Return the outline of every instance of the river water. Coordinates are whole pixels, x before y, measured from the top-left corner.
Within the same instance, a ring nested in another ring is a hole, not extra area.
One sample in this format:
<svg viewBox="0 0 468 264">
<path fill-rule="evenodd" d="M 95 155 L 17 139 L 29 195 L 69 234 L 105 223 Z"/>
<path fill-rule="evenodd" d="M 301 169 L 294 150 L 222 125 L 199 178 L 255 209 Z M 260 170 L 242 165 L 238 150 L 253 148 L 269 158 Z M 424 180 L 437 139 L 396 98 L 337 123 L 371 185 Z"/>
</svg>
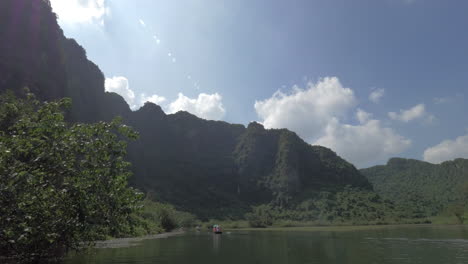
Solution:
<svg viewBox="0 0 468 264">
<path fill-rule="evenodd" d="M 180 235 L 162 239 L 144 240 L 131 247 L 119 248 L 107 248 L 93 249 L 89 253 L 68 257 L 66 264 L 90 263 L 101 264 L 119 263 L 123 264 L 138 263 L 168 263 L 177 264 L 182 263 L 205 264 L 234 263 L 238 264 L 245 263 L 313 263 L 322 264 L 335 263 L 344 264 L 348 263 L 365 264 L 370 263 L 381 264 L 392 263 L 451 264 L 468 264 L 468 228 L 460 226 L 393 226 L 363 229 L 344 228 L 340 230 L 314 229 L 309 231 L 294 229 L 283 231 L 230 231 L 218 236 L 207 232 L 190 232 Z"/>
</svg>

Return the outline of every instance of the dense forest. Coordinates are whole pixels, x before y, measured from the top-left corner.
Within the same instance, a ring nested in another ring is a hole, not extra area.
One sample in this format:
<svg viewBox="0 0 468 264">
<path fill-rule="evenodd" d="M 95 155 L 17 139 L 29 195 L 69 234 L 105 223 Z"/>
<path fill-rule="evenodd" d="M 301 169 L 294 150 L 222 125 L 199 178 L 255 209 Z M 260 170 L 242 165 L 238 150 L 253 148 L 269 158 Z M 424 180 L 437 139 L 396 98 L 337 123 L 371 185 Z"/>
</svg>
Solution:
<svg viewBox="0 0 468 264">
<path fill-rule="evenodd" d="M 413 159 L 391 158 L 386 165 L 376 166 L 360 170 L 367 177 L 374 187 L 375 191 L 384 198 L 392 201 L 403 206 L 412 211 L 414 215 L 421 216 L 431 216 L 439 214 L 456 204 L 466 201 L 468 177 L 468 160 L 464 159 L 456 159 L 452 161 L 444 162 L 438 165 Z"/>
</svg>

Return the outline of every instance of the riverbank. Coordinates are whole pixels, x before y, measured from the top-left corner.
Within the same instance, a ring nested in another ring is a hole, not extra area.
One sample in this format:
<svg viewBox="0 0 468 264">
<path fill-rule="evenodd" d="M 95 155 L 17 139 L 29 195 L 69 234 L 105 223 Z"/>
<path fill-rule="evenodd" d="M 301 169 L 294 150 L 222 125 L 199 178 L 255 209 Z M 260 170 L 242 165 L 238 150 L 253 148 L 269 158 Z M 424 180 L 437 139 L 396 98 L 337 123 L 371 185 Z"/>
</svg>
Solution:
<svg viewBox="0 0 468 264">
<path fill-rule="evenodd" d="M 210 229 L 215 224 L 222 226 L 225 230 L 229 229 L 230 230 L 242 229 L 246 230 L 251 229 L 268 229 L 291 228 L 326 228 L 362 226 L 389 226 L 436 225 L 464 225 L 458 221 L 458 219 L 451 215 L 445 215 L 441 214 L 441 215 L 415 219 L 406 219 L 402 218 L 386 222 L 382 221 L 354 222 L 351 221 L 347 222 L 337 222 L 316 220 L 314 221 L 305 221 L 281 220 L 273 221 L 271 225 L 267 227 L 252 227 L 248 220 L 219 220 L 213 219 L 202 223 L 201 226 L 204 229 Z M 464 215 L 464 219 L 468 219 L 468 213 Z"/>
<path fill-rule="evenodd" d="M 273 222 L 272 226 L 264 227 L 252 227 L 248 221 L 244 220 L 231 221 L 227 220 L 211 220 L 202 224 L 202 227 L 206 229 L 210 229 L 212 225 L 217 224 L 221 225 L 225 229 L 268 229 L 272 228 L 276 229 L 281 228 L 311 228 L 334 227 L 364 226 L 374 226 L 409 225 L 434 224 L 430 219 L 427 218 L 423 219 L 402 219 L 398 222 L 391 222 L 387 223 L 377 222 L 358 223 L 348 222 L 336 222 L 314 221 L 303 221 L 281 220 Z M 439 221 L 438 224 L 455 224 L 455 222 L 445 221 Z"/>
<path fill-rule="evenodd" d="M 386 229 L 405 228 L 422 227 L 426 227 L 434 229 L 440 228 L 445 229 L 449 228 L 458 229 L 462 228 L 464 229 L 468 229 L 468 225 L 460 224 L 391 224 L 389 225 L 339 225 L 317 226 L 304 226 L 288 227 L 274 226 L 263 228 L 244 227 L 242 228 L 224 228 L 224 230 L 229 231 L 290 231 L 313 232 L 340 232 L 355 231 L 378 230 Z"/>
<path fill-rule="evenodd" d="M 118 238 L 100 241 L 96 241 L 95 244 L 95 248 L 122 248 L 136 246 L 141 242 L 145 240 L 158 239 L 166 238 L 174 236 L 181 235 L 185 233 L 185 231 L 181 229 L 178 230 L 164 233 L 162 233 L 153 235 L 149 235 L 138 237 L 122 238 Z"/>
<path fill-rule="evenodd" d="M 435 226 L 430 224 L 406 224 L 404 225 L 359 225 L 337 226 L 312 226 L 290 227 L 281 227 L 275 226 L 263 228 L 241 228 L 233 229 L 227 228 L 224 230 L 234 231 L 232 230 L 241 231 L 292 231 L 315 232 L 335 232 L 354 231 L 369 230 L 386 229 L 398 227 L 399 228 L 411 227 L 420 226 Z"/>
</svg>

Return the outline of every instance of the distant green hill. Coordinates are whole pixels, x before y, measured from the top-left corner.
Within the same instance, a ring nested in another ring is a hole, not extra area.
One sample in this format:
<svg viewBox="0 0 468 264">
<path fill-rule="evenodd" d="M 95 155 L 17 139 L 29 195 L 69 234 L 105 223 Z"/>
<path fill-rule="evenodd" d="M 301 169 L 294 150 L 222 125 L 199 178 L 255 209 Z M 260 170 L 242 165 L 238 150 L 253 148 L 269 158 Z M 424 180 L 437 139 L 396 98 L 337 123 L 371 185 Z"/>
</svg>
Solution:
<svg viewBox="0 0 468 264">
<path fill-rule="evenodd" d="M 468 159 L 458 159 L 451 161 L 444 162 L 438 165 L 411 159 L 391 158 L 386 165 L 378 166 L 360 170 L 369 180 L 372 184 L 375 191 L 383 197 L 403 206 L 410 207 L 419 212 L 428 215 L 433 215 L 438 213 L 445 209 L 449 204 L 462 198 L 464 187 L 468 181 Z"/>
<path fill-rule="evenodd" d="M 141 189 L 153 193 L 158 200 L 173 203 L 178 209 L 193 212 L 202 217 L 240 217 L 253 205 L 267 203 L 280 207 L 294 206 L 324 190 L 335 192 L 347 185 L 371 190 L 371 186 L 365 177 L 351 164 L 342 159 L 329 149 L 307 144 L 294 133 L 287 130 L 266 130 L 260 124 L 252 123 L 247 127 L 224 122 L 203 120 L 185 112 L 166 115 L 159 106 L 149 103 L 134 113 L 120 95 L 104 92 L 104 76 L 98 67 L 87 59 L 85 50 L 72 39 L 65 38 L 52 11 L 48 0 L 1 0 L 0 5 L 0 92 L 9 89 L 20 95 L 25 86 L 41 100 L 52 100 L 64 97 L 71 97 L 74 105 L 67 116 L 69 121 L 92 122 L 111 119 L 119 115 L 140 134 L 140 139 L 130 144 L 128 158 L 133 164 L 134 177 L 132 183 Z M 17 11 L 19 1 L 21 4 L 21 12 Z M 34 16 L 35 22 L 30 22 Z"/>
</svg>

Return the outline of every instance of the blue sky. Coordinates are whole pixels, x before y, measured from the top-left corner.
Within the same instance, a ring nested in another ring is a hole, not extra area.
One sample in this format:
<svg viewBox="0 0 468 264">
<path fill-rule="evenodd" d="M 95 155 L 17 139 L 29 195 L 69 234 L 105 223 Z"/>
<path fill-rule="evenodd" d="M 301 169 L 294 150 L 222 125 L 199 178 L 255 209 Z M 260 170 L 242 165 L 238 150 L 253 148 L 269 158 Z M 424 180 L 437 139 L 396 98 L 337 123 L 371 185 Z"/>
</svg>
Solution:
<svg viewBox="0 0 468 264">
<path fill-rule="evenodd" d="M 396 156 L 421 159 L 436 163 L 459 157 L 468 158 L 468 124 L 466 100 L 468 88 L 468 2 L 460 0 L 364 0 L 360 1 L 338 0 L 253 1 L 191 0 L 170 1 L 152 0 L 50 0 L 66 36 L 74 38 L 85 48 L 90 59 L 100 66 L 107 79 L 106 89 L 120 93 L 134 110 L 147 100 L 160 104 L 167 113 L 185 110 L 204 118 L 246 124 L 255 120 L 270 128 L 288 128 L 296 132 L 308 143 L 326 145 L 360 168 L 383 163 L 390 157 Z"/>
</svg>

